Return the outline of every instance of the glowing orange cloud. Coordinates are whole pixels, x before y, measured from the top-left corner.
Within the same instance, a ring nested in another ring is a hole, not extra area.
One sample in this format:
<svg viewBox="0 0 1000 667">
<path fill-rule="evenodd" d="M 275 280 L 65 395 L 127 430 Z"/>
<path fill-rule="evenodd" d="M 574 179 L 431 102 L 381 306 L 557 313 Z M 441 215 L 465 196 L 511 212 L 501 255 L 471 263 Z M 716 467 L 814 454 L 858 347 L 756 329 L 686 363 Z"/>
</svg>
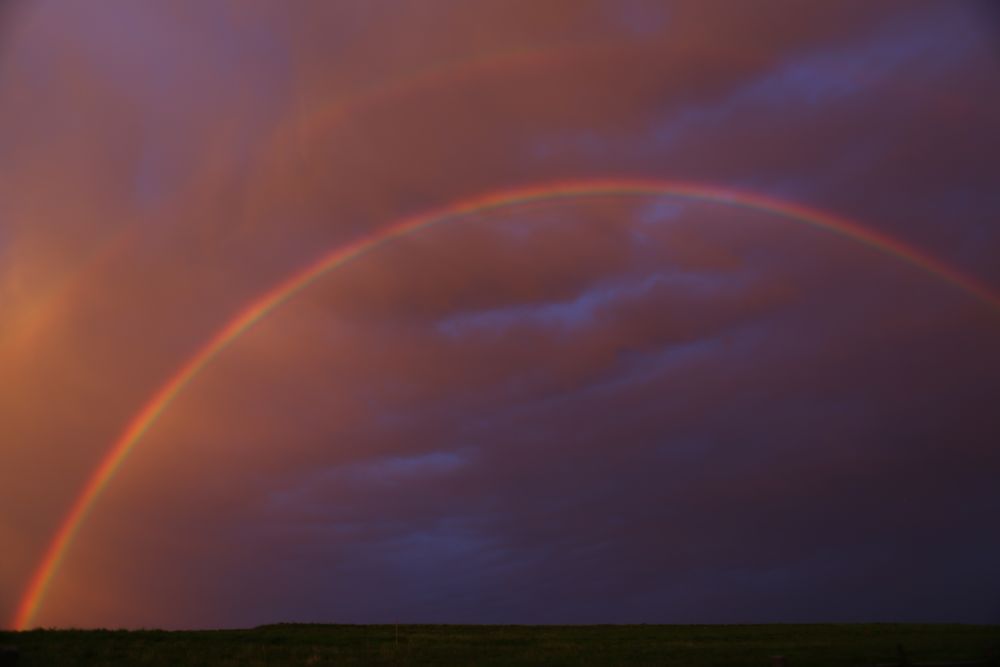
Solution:
<svg viewBox="0 0 1000 667">
<path fill-rule="evenodd" d="M 258 297 L 233 317 L 165 382 L 130 421 L 91 475 L 68 513 L 61 522 L 20 601 L 14 622 L 15 628 L 24 629 L 30 626 L 59 567 L 88 513 L 137 443 L 184 388 L 230 345 L 264 317 L 329 272 L 394 240 L 437 224 L 476 219 L 476 215 L 495 210 L 569 199 L 668 196 L 765 212 L 787 220 L 831 232 L 909 264 L 966 292 L 1000 312 L 1000 296 L 988 286 L 933 257 L 898 240 L 846 219 L 798 204 L 771 198 L 759 194 L 705 184 L 670 181 L 603 179 L 552 183 L 493 192 L 451 203 L 426 213 L 408 217 L 329 252 Z"/>
<path fill-rule="evenodd" d="M 120 232 L 112 239 L 104 243 L 75 268 L 69 271 L 49 292 L 34 299 L 23 314 L 16 318 L 11 328 L 0 339 L 0 351 L 6 347 L 15 348 L 34 337 L 63 310 L 75 302 L 81 291 L 86 288 L 89 282 L 126 249 L 135 236 L 135 230 L 131 227 Z"/>
</svg>

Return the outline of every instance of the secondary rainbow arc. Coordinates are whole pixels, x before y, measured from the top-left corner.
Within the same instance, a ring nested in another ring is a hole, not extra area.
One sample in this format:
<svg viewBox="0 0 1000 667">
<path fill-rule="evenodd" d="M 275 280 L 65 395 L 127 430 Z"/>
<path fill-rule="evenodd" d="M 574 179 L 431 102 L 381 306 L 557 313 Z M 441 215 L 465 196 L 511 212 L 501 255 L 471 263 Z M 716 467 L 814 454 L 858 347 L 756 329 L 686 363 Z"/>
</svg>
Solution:
<svg viewBox="0 0 1000 667">
<path fill-rule="evenodd" d="M 330 271 L 393 240 L 437 224 L 465 219 L 494 210 L 536 203 L 570 199 L 620 197 L 668 196 L 765 212 L 785 219 L 832 232 L 908 263 L 970 294 L 1000 312 L 1000 296 L 987 285 L 947 264 L 901 241 L 846 219 L 799 204 L 774 199 L 757 193 L 699 183 L 628 179 L 601 179 L 561 182 L 504 190 L 460 200 L 428 212 L 408 217 L 331 251 L 262 294 L 234 316 L 157 390 L 127 424 L 91 475 L 51 540 L 20 601 L 13 624 L 16 629 L 26 629 L 32 622 L 73 540 L 94 504 L 137 443 L 188 384 L 231 344 L 263 318 Z"/>
</svg>

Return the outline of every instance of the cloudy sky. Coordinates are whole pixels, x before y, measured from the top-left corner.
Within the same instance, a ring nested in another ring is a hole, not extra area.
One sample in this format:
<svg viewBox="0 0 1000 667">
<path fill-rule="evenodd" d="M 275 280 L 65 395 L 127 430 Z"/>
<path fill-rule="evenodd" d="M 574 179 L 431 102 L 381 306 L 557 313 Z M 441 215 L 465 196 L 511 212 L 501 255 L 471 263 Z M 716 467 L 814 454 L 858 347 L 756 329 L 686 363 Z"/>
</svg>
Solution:
<svg viewBox="0 0 1000 667">
<path fill-rule="evenodd" d="M 378 246 L 316 280 L 233 340 L 167 404 L 90 507 L 31 617 L 29 625 L 227 627 L 280 621 L 524 623 L 854 621 L 1000 621 L 1000 407 L 1000 303 L 854 239 L 757 208 L 666 195 L 562 198 L 461 216 Z M 168 380 L 246 307 L 319 257 L 416 214 L 509 189 L 606 179 L 694 183 L 721 193 L 737 191 L 826 212 L 920 250 L 971 281 L 1000 291 L 1000 17 L 973 1 L 364 0 L 20 0 L 0 13 L 0 621 L 10 627 L 55 534 L 121 433 Z"/>
</svg>

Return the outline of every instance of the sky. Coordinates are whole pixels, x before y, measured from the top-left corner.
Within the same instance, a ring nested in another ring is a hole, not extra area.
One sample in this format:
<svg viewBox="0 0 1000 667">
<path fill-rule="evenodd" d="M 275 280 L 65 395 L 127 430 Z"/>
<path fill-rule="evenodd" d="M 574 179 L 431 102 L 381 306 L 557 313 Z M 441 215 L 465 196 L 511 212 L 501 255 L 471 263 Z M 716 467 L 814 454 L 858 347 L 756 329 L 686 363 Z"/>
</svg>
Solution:
<svg viewBox="0 0 1000 667">
<path fill-rule="evenodd" d="M 353 623 L 720 623 L 865 621 L 1000 622 L 1000 409 L 1000 16 L 976 1 L 467 0 L 22 0 L 4 5 L 0 22 L 0 626 L 214 628 L 291 621 Z M 364 251 L 329 265 L 292 291 L 289 280 L 348 247 Z M 504 193 L 574 187 L 576 195 L 520 201 Z M 611 182 L 659 184 L 656 192 L 595 192 Z M 865 244 L 847 226 L 888 241 Z M 457 210 L 492 197 L 502 205 Z"/>
</svg>

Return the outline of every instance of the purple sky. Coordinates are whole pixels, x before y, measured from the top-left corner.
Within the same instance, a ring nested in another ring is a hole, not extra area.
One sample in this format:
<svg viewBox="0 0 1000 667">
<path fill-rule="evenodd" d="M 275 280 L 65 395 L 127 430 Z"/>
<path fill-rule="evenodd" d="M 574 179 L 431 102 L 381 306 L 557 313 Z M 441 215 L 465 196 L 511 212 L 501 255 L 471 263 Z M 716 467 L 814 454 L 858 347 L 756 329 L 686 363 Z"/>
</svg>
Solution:
<svg viewBox="0 0 1000 667">
<path fill-rule="evenodd" d="M 1000 312 L 950 283 L 848 239 L 763 212 L 665 197 L 560 202 L 498 211 L 410 235 L 330 273 L 240 338 L 185 390 L 142 439 L 83 524 L 34 619 L 41 625 L 215 627 L 284 621 L 520 623 L 907 621 L 1000 622 Z M 54 532 L 124 425 L 172 374 L 242 307 L 323 253 L 410 215 L 483 193 L 546 182 L 609 177 L 689 181 L 746 191 L 827 211 L 905 242 L 1000 291 L 1000 23 L 986 3 L 921 1 L 535 0 L 147 0 L 21 0 L 0 16 L 0 619 L 10 619 Z"/>
</svg>

